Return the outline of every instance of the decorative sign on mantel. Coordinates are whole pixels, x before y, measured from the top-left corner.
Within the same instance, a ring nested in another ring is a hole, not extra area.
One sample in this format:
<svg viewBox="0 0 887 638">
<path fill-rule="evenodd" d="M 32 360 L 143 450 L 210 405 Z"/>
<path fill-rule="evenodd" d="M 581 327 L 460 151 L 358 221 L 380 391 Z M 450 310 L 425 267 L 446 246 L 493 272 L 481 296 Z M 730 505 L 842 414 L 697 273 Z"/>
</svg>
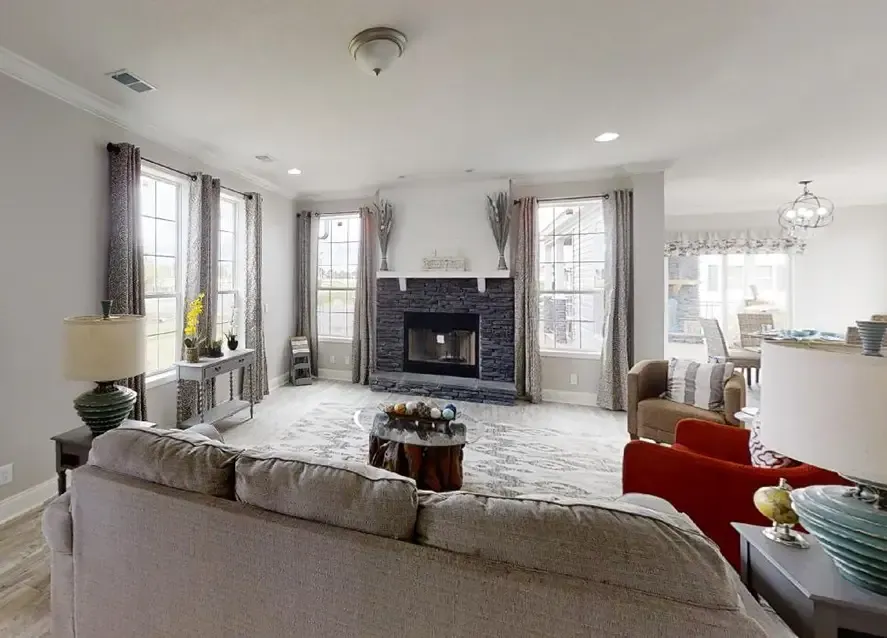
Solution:
<svg viewBox="0 0 887 638">
<path fill-rule="evenodd" d="M 467 270 L 465 257 L 439 257 L 436 253 L 432 256 L 423 258 L 423 271 L 463 271 Z"/>
</svg>

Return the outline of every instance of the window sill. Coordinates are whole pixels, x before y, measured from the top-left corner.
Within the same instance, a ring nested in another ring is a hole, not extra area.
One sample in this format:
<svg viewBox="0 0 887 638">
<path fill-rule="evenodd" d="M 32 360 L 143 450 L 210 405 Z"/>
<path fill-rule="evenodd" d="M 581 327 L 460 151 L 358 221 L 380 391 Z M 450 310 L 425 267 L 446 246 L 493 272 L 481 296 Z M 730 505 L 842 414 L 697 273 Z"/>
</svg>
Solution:
<svg viewBox="0 0 887 638">
<path fill-rule="evenodd" d="M 326 342 L 331 343 L 353 343 L 353 337 L 323 336 L 317 338 L 320 343 Z"/>
<path fill-rule="evenodd" d="M 146 377 L 145 385 L 147 391 L 160 386 L 175 382 L 177 377 L 176 370 L 172 369 Z"/>
<path fill-rule="evenodd" d="M 599 352 L 580 351 L 570 350 L 547 350 L 543 349 L 540 353 L 543 358 L 563 358 L 574 359 L 597 360 L 601 360 L 601 353 Z"/>
</svg>

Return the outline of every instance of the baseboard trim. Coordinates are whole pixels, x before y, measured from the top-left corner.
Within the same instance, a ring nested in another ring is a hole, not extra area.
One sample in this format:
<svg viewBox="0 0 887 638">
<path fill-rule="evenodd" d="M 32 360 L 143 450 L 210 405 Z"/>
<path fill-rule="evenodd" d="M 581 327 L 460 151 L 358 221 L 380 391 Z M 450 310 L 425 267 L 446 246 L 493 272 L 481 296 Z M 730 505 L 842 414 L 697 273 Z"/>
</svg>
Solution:
<svg viewBox="0 0 887 638">
<path fill-rule="evenodd" d="M 289 374 L 284 374 L 277 377 L 273 378 L 269 380 L 269 391 L 272 391 L 281 387 L 287 384 L 289 380 Z"/>
<path fill-rule="evenodd" d="M 557 390 L 550 390 L 542 389 L 542 401 L 587 406 L 597 406 L 597 397 L 596 393 Z"/>
<path fill-rule="evenodd" d="M 40 507 L 57 493 L 57 479 L 53 478 L 0 501 L 0 525 Z"/>
<path fill-rule="evenodd" d="M 318 371 L 317 377 L 321 379 L 352 382 L 352 370 L 326 369 L 320 368 Z"/>
</svg>

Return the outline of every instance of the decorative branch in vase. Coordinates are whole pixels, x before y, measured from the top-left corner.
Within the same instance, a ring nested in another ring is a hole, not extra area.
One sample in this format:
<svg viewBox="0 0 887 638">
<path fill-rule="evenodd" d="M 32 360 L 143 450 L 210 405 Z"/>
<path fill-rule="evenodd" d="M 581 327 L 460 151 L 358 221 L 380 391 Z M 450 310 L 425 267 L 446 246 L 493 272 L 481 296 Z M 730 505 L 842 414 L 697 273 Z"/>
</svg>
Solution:
<svg viewBox="0 0 887 638">
<path fill-rule="evenodd" d="M 503 191 L 492 195 L 487 195 L 487 210 L 488 216 L 499 253 L 498 270 L 507 270 L 507 266 L 504 254 L 509 235 L 511 215 L 511 208 L 507 191 Z"/>
<path fill-rule="evenodd" d="M 393 207 L 391 203 L 383 199 L 378 200 L 373 206 L 377 220 L 381 257 L 380 271 L 388 271 L 387 253 L 391 231 L 393 227 Z"/>
<path fill-rule="evenodd" d="M 184 338 L 183 343 L 185 347 L 185 358 L 187 362 L 194 363 L 199 362 L 199 346 L 203 339 L 198 337 L 200 315 L 203 313 L 203 301 L 205 294 L 201 292 L 188 306 L 185 319 Z"/>
<path fill-rule="evenodd" d="M 235 326 L 236 311 L 237 311 L 236 307 L 232 307 L 231 317 L 230 317 L 228 329 L 225 333 L 228 348 L 231 352 L 237 350 L 239 343 L 237 337 Z"/>
</svg>

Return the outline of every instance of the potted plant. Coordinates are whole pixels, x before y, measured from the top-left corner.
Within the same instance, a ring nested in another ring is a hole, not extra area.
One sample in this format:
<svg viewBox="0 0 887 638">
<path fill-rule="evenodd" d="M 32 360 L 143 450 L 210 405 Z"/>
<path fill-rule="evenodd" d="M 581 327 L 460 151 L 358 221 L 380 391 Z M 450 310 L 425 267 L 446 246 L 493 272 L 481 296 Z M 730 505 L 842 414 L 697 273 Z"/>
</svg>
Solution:
<svg viewBox="0 0 887 638">
<path fill-rule="evenodd" d="M 222 339 L 211 341 L 207 350 L 206 355 L 211 358 L 218 358 L 223 356 L 222 347 Z"/>
<path fill-rule="evenodd" d="M 199 362 L 199 347 L 203 339 L 198 336 L 199 324 L 199 318 L 203 311 L 203 305 L 204 293 L 200 293 L 188 306 L 185 319 L 184 339 L 183 341 L 185 348 L 185 360 L 191 363 L 195 363 Z"/>
<path fill-rule="evenodd" d="M 228 349 L 232 351 L 237 350 L 239 344 L 236 333 L 235 327 L 236 307 L 232 309 L 231 317 L 229 323 L 229 329 L 225 333 Z"/>
</svg>

